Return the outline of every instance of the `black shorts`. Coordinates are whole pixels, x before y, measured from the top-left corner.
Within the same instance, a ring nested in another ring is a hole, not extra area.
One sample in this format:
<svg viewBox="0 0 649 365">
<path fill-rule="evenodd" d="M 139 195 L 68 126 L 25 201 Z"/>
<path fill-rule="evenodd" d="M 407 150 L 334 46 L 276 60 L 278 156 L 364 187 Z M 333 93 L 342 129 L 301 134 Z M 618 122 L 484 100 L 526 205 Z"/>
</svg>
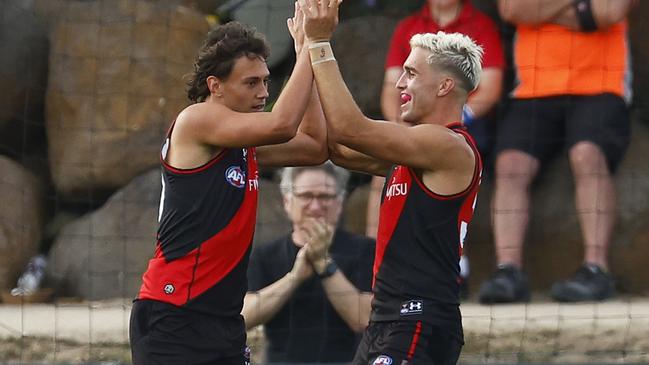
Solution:
<svg viewBox="0 0 649 365">
<path fill-rule="evenodd" d="M 352 363 L 354 365 L 456 365 L 463 345 L 463 341 L 442 328 L 419 321 L 394 321 L 392 322 L 371 322 L 364 333 Z"/>
<path fill-rule="evenodd" d="M 246 333 L 243 318 L 216 317 L 185 310 L 166 303 L 148 300 L 139 300 L 134 303 L 131 314 L 129 331 L 133 365 L 173 364 L 184 365 L 197 364 L 206 365 L 249 365 L 249 351 L 246 346 Z"/>
<path fill-rule="evenodd" d="M 616 95 L 607 93 L 590 96 L 563 96 L 529 99 L 515 99 L 511 101 L 504 117 L 498 127 L 496 146 L 496 154 L 508 149 L 522 151 L 538 159 L 541 163 L 545 163 L 558 151 L 565 146 L 569 148 L 581 141 L 589 141 L 599 146 L 606 157 L 610 171 L 614 172 L 625 153 L 630 141 L 630 116 L 629 111 L 623 99 Z"/>
</svg>

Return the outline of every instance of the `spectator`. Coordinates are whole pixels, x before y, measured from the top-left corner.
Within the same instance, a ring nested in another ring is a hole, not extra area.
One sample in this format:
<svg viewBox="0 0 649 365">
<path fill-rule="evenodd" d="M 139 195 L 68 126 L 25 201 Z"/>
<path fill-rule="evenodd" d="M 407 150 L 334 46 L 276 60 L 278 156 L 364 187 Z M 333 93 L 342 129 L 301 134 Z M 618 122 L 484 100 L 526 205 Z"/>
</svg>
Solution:
<svg viewBox="0 0 649 365">
<path fill-rule="evenodd" d="M 480 302 L 487 303 L 527 301 L 530 297 L 527 277 L 522 271 L 522 248 L 529 217 L 530 196 L 529 189 L 541 166 L 562 146 L 566 145 L 575 184 L 575 202 L 584 243 L 583 264 L 572 278 L 554 284 L 550 291 L 554 300 L 571 302 L 607 299 L 615 294 L 615 287 L 607 263 L 607 254 L 615 219 L 616 197 L 612 177 L 627 148 L 630 132 L 629 114 L 625 100 L 629 100 L 628 59 L 625 16 L 631 6 L 632 0 L 611 1 L 607 0 L 499 0 L 499 10 L 503 19 L 516 25 L 514 55 L 517 84 L 511 95 L 512 99 L 498 132 L 496 147 L 496 182 L 493 206 L 493 220 L 498 270 L 480 289 Z"/>
<path fill-rule="evenodd" d="M 449 33 L 458 32 L 469 36 L 478 44 L 482 46 L 484 51 L 482 76 L 478 89 L 472 93 L 464 109 L 463 120 L 469 131 L 476 139 L 478 146 L 483 154 L 489 149 L 488 136 L 485 118 L 500 99 L 502 90 L 503 74 L 505 63 L 498 29 L 492 20 L 473 6 L 470 0 L 427 0 L 424 6 L 417 12 L 402 20 L 395 29 L 386 57 L 384 82 L 381 97 L 381 109 L 386 120 L 398 121 L 401 102 L 399 92 L 395 85 L 402 72 L 402 67 L 410 51 L 409 41 L 414 34 L 427 32 L 434 33 L 440 30 Z M 381 188 L 384 182 L 384 178 L 376 176 L 372 180 L 368 205 L 366 234 L 371 237 L 376 237 Z M 462 286 L 462 296 L 467 297 L 466 279 L 469 274 L 468 260 L 462 255 L 461 264 L 463 281 Z"/>
<path fill-rule="evenodd" d="M 329 163 L 319 166 L 283 169 L 281 185 L 285 209 L 294 229 L 291 233 L 275 241 L 259 245 L 253 249 L 249 266 L 249 291 L 245 298 L 243 313 L 248 329 L 263 323 L 267 343 L 266 360 L 271 363 L 350 362 L 353 356 L 359 340 L 357 334 L 365 328 L 369 319 L 374 242 L 369 238 L 353 235 L 340 229 L 334 229 L 341 213 L 348 172 Z M 347 300 L 355 302 L 350 305 Z M 324 257 L 328 260 L 318 260 Z"/>
</svg>

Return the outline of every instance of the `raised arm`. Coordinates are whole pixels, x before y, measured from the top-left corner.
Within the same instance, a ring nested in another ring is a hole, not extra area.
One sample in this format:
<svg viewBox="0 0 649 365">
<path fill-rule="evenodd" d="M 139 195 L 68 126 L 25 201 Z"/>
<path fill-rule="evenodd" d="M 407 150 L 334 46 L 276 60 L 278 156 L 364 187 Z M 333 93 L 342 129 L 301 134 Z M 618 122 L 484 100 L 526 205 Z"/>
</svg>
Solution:
<svg viewBox="0 0 649 365">
<path fill-rule="evenodd" d="M 472 165 L 474 161 L 473 153 L 462 137 L 442 126 L 426 124 L 411 127 L 396 123 L 372 120 L 364 116 L 354 101 L 343 80 L 328 42 L 315 42 L 329 39 L 335 25 L 338 5 L 336 0 L 323 1 L 317 6 L 315 0 L 301 0 L 306 3 L 302 9 L 307 9 L 309 5 L 311 10 L 306 12 L 305 29 L 307 39 L 311 42 L 310 51 L 316 83 L 327 121 L 329 139 L 383 162 L 387 165 L 402 164 L 417 169 L 428 170 L 465 168 L 467 163 Z"/>
<path fill-rule="evenodd" d="M 310 97 L 306 111 L 294 138 L 287 142 L 275 145 L 262 146 L 257 149 L 258 162 L 262 165 L 269 166 L 292 166 L 321 164 L 328 159 L 329 155 L 327 147 L 327 136 L 324 116 L 315 85 L 309 88 Z M 286 21 L 289 31 L 294 40 L 296 55 L 300 55 L 304 47 L 303 14 L 296 1 L 294 17 Z"/>
<path fill-rule="evenodd" d="M 308 64 L 308 54 L 303 54 L 298 58 L 294 71 L 278 99 L 272 112 L 241 112 L 233 110 L 219 103 L 205 102 L 195 104 L 187 108 L 178 116 L 174 132 L 180 132 L 202 144 L 223 147 L 241 147 L 256 146 L 286 142 L 295 136 L 300 121 L 306 108 L 309 94 L 303 91 L 308 90 L 312 82 L 312 74 Z M 254 88 L 259 88 L 259 94 L 267 96 L 266 79 L 268 75 L 266 70 L 266 75 L 262 77 L 255 75 L 231 82 L 239 82 L 247 87 Z M 214 93 L 220 93 L 219 81 L 210 76 L 207 81 Z M 242 56 L 241 60 L 246 63 L 255 61 Z M 258 107 L 263 107 L 265 101 L 261 101 Z M 258 63 L 250 67 L 262 67 Z"/>
</svg>

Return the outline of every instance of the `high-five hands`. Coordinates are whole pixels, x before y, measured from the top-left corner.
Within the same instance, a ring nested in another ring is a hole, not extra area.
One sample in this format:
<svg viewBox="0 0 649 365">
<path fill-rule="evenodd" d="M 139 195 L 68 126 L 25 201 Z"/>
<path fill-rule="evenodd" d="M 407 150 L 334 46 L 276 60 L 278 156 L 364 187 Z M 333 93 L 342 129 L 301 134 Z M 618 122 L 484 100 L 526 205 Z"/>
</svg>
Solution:
<svg viewBox="0 0 649 365">
<path fill-rule="evenodd" d="M 294 17 L 287 19 L 287 26 L 290 34 L 294 40 L 294 44 L 296 52 L 296 55 L 300 53 L 303 47 L 305 38 L 304 31 L 304 14 L 301 9 L 300 4 L 296 0 L 295 5 Z"/>
<path fill-rule="evenodd" d="M 338 9 L 342 0 L 298 0 L 300 8 L 304 14 L 304 30 L 307 40 L 311 42 L 328 41 L 331 37 L 335 28 L 338 23 Z"/>
</svg>

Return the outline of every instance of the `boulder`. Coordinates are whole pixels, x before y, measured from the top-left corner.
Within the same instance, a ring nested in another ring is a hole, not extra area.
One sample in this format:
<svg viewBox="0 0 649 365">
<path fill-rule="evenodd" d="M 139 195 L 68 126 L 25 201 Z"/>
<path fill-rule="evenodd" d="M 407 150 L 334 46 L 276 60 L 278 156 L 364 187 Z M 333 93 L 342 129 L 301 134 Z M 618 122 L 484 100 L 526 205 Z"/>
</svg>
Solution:
<svg viewBox="0 0 649 365">
<path fill-rule="evenodd" d="M 19 146 L 33 134 L 42 129 L 42 118 L 45 89 L 47 77 L 47 54 L 48 50 L 47 31 L 43 23 L 36 17 L 32 2 L 24 2 L 0 0 L 0 8 L 3 12 L 0 16 L 0 91 L 0 145 L 15 151 L 23 151 L 29 146 Z"/>
<path fill-rule="evenodd" d="M 41 184 L 32 174 L 19 164 L 5 157 L 0 156 L 0 200 L 2 204 L 0 210 L 0 290 L 12 289 L 15 285 L 16 281 L 29 259 L 38 252 L 42 234 L 43 216 L 43 200 Z"/>
<path fill-rule="evenodd" d="M 191 71 L 191 65 L 208 29 L 206 19 L 197 12 L 181 7 L 172 7 L 164 2 L 121 0 L 117 1 L 68 1 L 61 4 L 59 20 L 53 27 L 51 39 L 50 68 L 47 96 L 46 119 L 50 167 L 56 190 L 63 198 L 86 194 L 94 190 L 114 190 L 124 185 L 135 176 L 158 163 L 160 146 L 166 131 L 178 112 L 187 104 L 183 75 Z"/>
<path fill-rule="evenodd" d="M 67 224 L 59 233 L 50 250 L 48 268 L 48 277 L 57 289 L 58 294 L 81 297 L 91 300 L 119 297 L 124 298 L 131 298 L 136 295 L 141 284 L 141 277 L 155 248 L 158 207 L 161 192 L 160 171 L 156 168 L 139 176 L 108 199 L 102 207 Z"/>
</svg>

